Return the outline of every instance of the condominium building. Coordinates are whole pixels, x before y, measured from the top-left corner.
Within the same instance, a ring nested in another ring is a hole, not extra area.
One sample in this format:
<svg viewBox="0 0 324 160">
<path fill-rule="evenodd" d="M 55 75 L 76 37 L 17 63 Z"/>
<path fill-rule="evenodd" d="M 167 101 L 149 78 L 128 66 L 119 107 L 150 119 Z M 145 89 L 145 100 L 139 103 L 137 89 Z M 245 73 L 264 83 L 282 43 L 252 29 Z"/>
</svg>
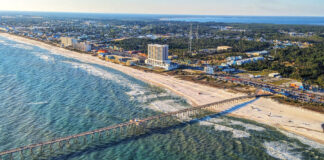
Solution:
<svg viewBox="0 0 324 160">
<path fill-rule="evenodd" d="M 62 46 L 64 47 L 68 47 L 73 46 L 73 44 L 77 43 L 77 40 L 70 37 L 62 37 L 60 38 Z"/>
<path fill-rule="evenodd" d="M 73 48 L 80 51 L 87 52 L 91 51 L 91 44 L 88 42 L 81 42 L 79 43 L 75 43 L 73 44 Z"/>
<path fill-rule="evenodd" d="M 148 59 L 146 60 L 146 64 L 147 64 L 157 67 L 165 68 L 167 70 L 171 70 L 177 68 L 177 65 L 171 62 L 168 58 L 169 54 L 168 53 L 168 45 L 150 44 L 148 46 Z"/>
<path fill-rule="evenodd" d="M 151 44 L 149 44 L 148 47 L 148 60 L 151 61 L 152 64 L 162 65 L 163 63 L 171 61 L 168 58 L 168 45 Z"/>
</svg>

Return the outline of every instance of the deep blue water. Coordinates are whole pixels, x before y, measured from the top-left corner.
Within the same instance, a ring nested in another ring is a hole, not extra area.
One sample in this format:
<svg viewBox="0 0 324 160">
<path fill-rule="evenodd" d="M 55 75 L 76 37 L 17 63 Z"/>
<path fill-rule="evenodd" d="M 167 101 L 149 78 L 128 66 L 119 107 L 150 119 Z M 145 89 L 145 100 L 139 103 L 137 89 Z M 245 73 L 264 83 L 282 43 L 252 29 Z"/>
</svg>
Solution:
<svg viewBox="0 0 324 160">
<path fill-rule="evenodd" d="M 154 87 L 115 70 L 98 65 L 81 62 L 77 60 L 64 57 L 40 48 L 12 41 L 0 36 L 0 151 L 74 134 L 128 121 L 135 118 L 142 118 L 162 113 L 155 109 L 161 107 L 160 111 L 167 108 L 176 109 L 190 107 L 184 100 L 160 88 Z M 92 160 L 107 159 L 196 159 L 272 159 L 278 158 L 295 159 L 322 159 L 324 150 L 317 146 L 312 141 L 303 142 L 300 138 L 282 133 L 274 128 L 241 119 L 229 117 L 222 114 L 211 118 L 207 118 L 200 122 L 166 129 L 162 131 L 148 134 L 144 136 L 117 142 L 113 144 L 101 145 L 91 145 L 71 153 L 64 153 L 52 159 Z M 230 109 L 229 111 L 244 107 L 243 104 Z"/>
<path fill-rule="evenodd" d="M 324 17 L 285 17 L 275 16 L 277 17 L 271 16 L 220 16 L 185 16 L 181 17 L 177 16 L 179 17 L 164 18 L 163 20 L 170 21 L 175 21 L 196 22 L 210 22 L 231 23 L 252 23 L 273 24 L 287 24 L 306 25 L 324 25 Z"/>
<path fill-rule="evenodd" d="M 324 16 L 318 17 L 298 16 L 300 17 L 294 16 L 235 16 L 225 16 L 217 15 L 213 16 L 187 15 L 174 15 L 152 14 L 121 14 L 99 13 L 75 13 L 53 12 L 37 12 L 15 11 L 0 11 L 0 16 L 18 16 L 16 15 L 33 16 L 51 17 L 60 18 L 81 18 L 102 19 L 106 19 L 129 20 L 134 20 L 138 21 L 143 20 L 159 20 L 174 21 L 197 22 L 209 22 L 232 23 L 254 23 L 277 24 L 286 24 L 307 25 L 324 25 Z"/>
</svg>

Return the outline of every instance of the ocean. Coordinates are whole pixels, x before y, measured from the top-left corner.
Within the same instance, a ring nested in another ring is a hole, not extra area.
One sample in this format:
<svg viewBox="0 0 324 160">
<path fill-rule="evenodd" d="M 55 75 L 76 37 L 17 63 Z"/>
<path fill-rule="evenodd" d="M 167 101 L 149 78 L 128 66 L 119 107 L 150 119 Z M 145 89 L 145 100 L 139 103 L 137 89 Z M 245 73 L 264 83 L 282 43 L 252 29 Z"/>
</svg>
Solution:
<svg viewBox="0 0 324 160">
<path fill-rule="evenodd" d="M 262 24 L 280 24 L 301 25 L 324 25 L 324 17 L 297 17 L 277 16 L 177 16 L 175 17 L 161 18 L 161 20 L 166 21 L 174 21 L 195 22 L 207 22 L 228 23 L 240 23 L 249 24 L 253 23 Z"/>
<path fill-rule="evenodd" d="M 81 62 L 38 47 L 16 42 L 0 36 L 0 151 L 10 149 L 96 129 L 128 121 L 132 119 L 157 115 L 168 110 L 172 111 L 191 107 L 184 99 L 164 89 L 150 85 L 113 69 L 94 64 Z M 281 131 L 275 128 L 247 120 L 226 116 L 222 116 L 191 124 L 172 127 L 140 136 L 110 143 L 91 144 L 82 149 L 67 153 L 63 152 L 52 157 L 42 157 L 43 159 L 94 160 L 105 159 L 109 160 L 116 159 L 124 160 L 133 159 L 137 160 L 166 159 L 174 160 L 181 159 L 197 160 L 208 159 L 302 159 L 324 159 L 324 146 L 293 134 Z M 19 159 L 19 155 L 15 158 Z"/>
<path fill-rule="evenodd" d="M 137 21 L 154 21 L 158 20 L 165 21 L 172 21 L 195 22 L 206 22 L 229 23 L 242 23 L 249 24 L 247 23 L 270 24 L 280 24 L 303 25 L 324 25 L 324 16 L 313 17 L 309 16 L 241 16 L 231 15 L 233 16 L 227 15 L 176 15 L 154 14 L 123 14 L 101 13 L 74 13 L 68 12 L 70 13 L 58 12 L 38 12 L 16 11 L 0 11 L 0 20 L 2 16 L 19 16 L 17 17 L 24 16 L 38 16 L 48 18 L 72 18 L 97 19 L 116 20 Z"/>
</svg>

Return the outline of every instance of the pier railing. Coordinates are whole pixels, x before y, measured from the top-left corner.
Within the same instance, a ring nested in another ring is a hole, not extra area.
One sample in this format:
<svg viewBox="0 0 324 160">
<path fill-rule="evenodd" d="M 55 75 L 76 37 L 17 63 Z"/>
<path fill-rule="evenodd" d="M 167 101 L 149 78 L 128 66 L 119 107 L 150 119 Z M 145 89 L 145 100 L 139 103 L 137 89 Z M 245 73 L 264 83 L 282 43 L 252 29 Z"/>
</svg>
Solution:
<svg viewBox="0 0 324 160">
<path fill-rule="evenodd" d="M 173 112 L 162 114 L 156 116 L 152 116 L 144 119 L 136 120 L 131 120 L 128 122 L 118 124 L 86 132 L 52 140 L 35 144 L 25 146 L 1 152 L 0 153 L 0 160 L 5 159 L 15 159 L 19 157 L 23 159 L 27 156 L 32 157 L 39 156 L 44 153 L 48 153 L 52 154 L 57 150 L 64 150 L 64 148 L 69 148 L 73 144 L 80 144 L 83 140 L 83 144 L 86 144 L 89 139 L 94 140 L 95 136 L 100 139 L 104 136 L 108 137 L 114 135 L 115 139 L 121 136 L 131 136 L 139 133 L 143 133 L 147 130 L 158 127 L 164 127 L 192 120 L 194 118 L 199 118 L 199 116 L 205 116 L 209 115 L 214 114 L 218 107 L 226 104 L 231 105 L 235 105 L 235 103 L 240 103 L 262 96 L 269 96 L 267 95 L 249 95 L 225 100 L 217 102 L 196 107 L 189 108 Z M 36 149 L 38 149 L 38 153 L 34 153 Z"/>
</svg>

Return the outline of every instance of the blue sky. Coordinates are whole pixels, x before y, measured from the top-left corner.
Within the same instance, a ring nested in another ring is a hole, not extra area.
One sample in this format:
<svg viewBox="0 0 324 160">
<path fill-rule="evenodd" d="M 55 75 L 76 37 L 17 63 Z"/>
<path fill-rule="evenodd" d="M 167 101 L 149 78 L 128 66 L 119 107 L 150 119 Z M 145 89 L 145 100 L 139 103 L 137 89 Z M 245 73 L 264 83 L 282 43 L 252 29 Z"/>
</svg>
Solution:
<svg viewBox="0 0 324 160">
<path fill-rule="evenodd" d="M 69 12 L 85 12 L 108 13 L 134 13 L 157 14 L 187 14 L 210 15 L 245 15 L 288 16 L 324 16 L 324 0 L 0 0 L 0 10 L 31 11 Z"/>
</svg>

